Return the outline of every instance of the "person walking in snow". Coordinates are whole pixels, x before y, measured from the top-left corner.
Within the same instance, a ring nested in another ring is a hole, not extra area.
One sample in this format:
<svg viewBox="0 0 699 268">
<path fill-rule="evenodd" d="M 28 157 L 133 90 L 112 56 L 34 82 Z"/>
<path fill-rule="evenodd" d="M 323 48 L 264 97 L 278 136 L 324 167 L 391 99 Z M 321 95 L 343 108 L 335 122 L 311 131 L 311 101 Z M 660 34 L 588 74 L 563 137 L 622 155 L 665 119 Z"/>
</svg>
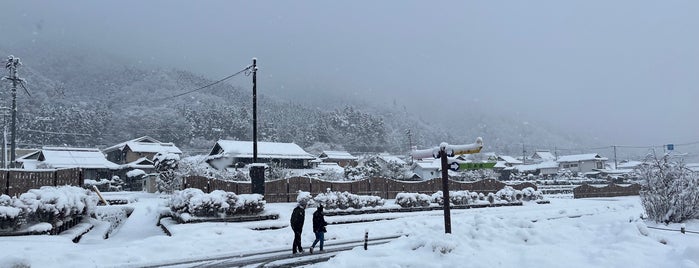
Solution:
<svg viewBox="0 0 699 268">
<path fill-rule="evenodd" d="M 307 205 L 305 201 L 300 201 L 294 209 L 290 220 L 290 224 L 294 233 L 293 248 L 292 250 L 293 254 L 300 253 L 304 253 L 301 245 L 301 236 L 303 228 L 305 217 L 305 209 Z"/>
<path fill-rule="evenodd" d="M 324 241 L 324 234 L 327 230 L 326 229 L 327 223 L 324 219 L 323 210 L 323 206 L 319 205 L 317 209 L 313 214 L 313 230 L 315 234 L 315 239 L 309 251 L 312 255 L 315 245 L 320 241 L 320 245 L 319 247 L 320 251 L 323 251 Z"/>
</svg>

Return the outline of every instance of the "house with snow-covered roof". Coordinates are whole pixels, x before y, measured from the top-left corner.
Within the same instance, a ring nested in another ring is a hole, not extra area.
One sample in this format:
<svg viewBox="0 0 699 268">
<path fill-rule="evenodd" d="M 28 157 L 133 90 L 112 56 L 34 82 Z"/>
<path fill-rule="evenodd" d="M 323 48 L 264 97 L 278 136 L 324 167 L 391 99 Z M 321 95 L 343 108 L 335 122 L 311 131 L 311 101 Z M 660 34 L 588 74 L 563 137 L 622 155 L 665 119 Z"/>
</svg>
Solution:
<svg viewBox="0 0 699 268">
<path fill-rule="evenodd" d="M 582 173 L 591 172 L 597 169 L 602 169 L 606 166 L 606 162 L 608 158 L 600 156 L 599 154 L 592 153 L 590 154 L 584 154 L 570 155 L 560 156 L 557 161 L 559 164 L 559 168 L 569 170 L 572 172 Z"/>
<path fill-rule="evenodd" d="M 547 161 L 539 163 L 535 164 L 519 165 L 512 167 L 516 170 L 521 173 L 537 175 L 545 176 L 557 174 L 559 167 L 559 163 L 552 161 Z"/>
<path fill-rule="evenodd" d="M 258 163 L 277 164 L 285 168 L 294 169 L 304 169 L 311 168 L 311 162 L 316 158 L 308 152 L 304 151 L 301 147 L 294 143 L 262 142 L 257 142 L 257 153 Z M 230 168 L 242 167 L 253 162 L 253 141 L 247 141 L 219 140 L 211 150 L 206 161 L 213 167 L 220 170 Z"/>
<path fill-rule="evenodd" d="M 516 165 L 520 165 L 524 163 L 522 161 L 510 156 L 501 155 L 503 156 L 497 156 L 497 162 L 503 162 L 504 165 L 510 167 Z"/>
<path fill-rule="evenodd" d="M 540 151 L 536 151 L 530 158 L 533 162 L 539 163 L 549 161 L 556 161 L 556 156 L 549 151 L 545 151 L 541 150 Z"/>
<path fill-rule="evenodd" d="M 336 163 L 342 167 L 353 166 L 351 167 L 357 166 L 358 162 L 357 163 L 358 158 L 345 151 L 324 151 L 318 156 L 322 161 L 328 163 Z"/>
<path fill-rule="evenodd" d="M 421 179 L 424 180 L 428 180 L 441 177 L 441 159 L 424 159 L 422 160 L 418 160 L 414 161 L 411 167 L 413 173 Z"/>
<path fill-rule="evenodd" d="M 53 169 L 76 168 L 81 168 L 85 179 L 90 179 L 94 180 L 101 179 L 110 179 L 120 168 L 120 166 L 107 160 L 103 153 L 98 148 L 80 148 L 58 147 L 43 147 L 42 149 L 34 153 L 26 155 L 16 161 L 22 164 L 23 169 Z"/>
<path fill-rule="evenodd" d="M 144 157 L 152 161 L 154 156 L 158 153 L 173 153 L 179 155 L 183 152 L 176 146 L 173 143 L 161 142 L 149 136 L 144 136 L 138 138 L 117 144 L 104 149 L 103 152 L 107 157 L 108 160 L 118 164 L 127 164 L 137 162 L 143 162 L 139 160 Z"/>
</svg>

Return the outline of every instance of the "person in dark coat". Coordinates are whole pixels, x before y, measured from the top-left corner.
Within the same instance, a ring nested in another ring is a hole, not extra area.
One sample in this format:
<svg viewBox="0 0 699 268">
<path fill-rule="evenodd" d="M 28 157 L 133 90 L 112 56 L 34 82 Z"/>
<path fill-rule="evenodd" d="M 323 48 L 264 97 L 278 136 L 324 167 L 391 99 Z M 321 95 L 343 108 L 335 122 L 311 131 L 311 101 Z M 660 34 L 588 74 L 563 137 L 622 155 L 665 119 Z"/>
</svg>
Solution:
<svg viewBox="0 0 699 268">
<path fill-rule="evenodd" d="M 315 234 L 315 239 L 309 251 L 312 253 L 315 246 L 320 241 L 320 251 L 323 251 L 324 239 L 324 233 L 328 231 L 326 229 L 327 223 L 324 219 L 323 210 L 323 206 L 319 205 L 317 209 L 313 214 L 313 230 Z"/>
<path fill-rule="evenodd" d="M 291 228 L 294 232 L 293 248 L 292 249 L 293 254 L 300 253 L 304 253 L 301 244 L 301 236 L 303 228 L 305 218 L 305 214 L 306 202 L 303 201 L 298 203 L 297 207 L 294 208 L 290 221 Z"/>
</svg>

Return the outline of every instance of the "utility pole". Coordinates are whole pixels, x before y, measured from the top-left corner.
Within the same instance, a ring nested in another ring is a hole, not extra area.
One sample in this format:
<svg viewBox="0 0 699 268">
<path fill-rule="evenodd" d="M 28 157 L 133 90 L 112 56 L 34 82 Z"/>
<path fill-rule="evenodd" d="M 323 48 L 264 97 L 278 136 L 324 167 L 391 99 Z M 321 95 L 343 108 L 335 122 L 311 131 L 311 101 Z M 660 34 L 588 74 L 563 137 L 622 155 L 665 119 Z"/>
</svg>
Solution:
<svg viewBox="0 0 699 268">
<path fill-rule="evenodd" d="M 252 77 L 253 86 L 252 91 L 253 89 L 253 163 L 257 163 L 258 150 L 257 149 L 257 97 L 257 93 L 256 86 L 257 88 L 256 75 L 257 70 L 256 63 L 257 59 L 253 58 L 252 70 L 253 78 Z"/>
<path fill-rule="evenodd" d="M 614 157 L 615 169 L 617 169 L 617 146 L 615 145 L 613 146 L 614 152 Z"/>
<path fill-rule="evenodd" d="M 442 178 L 443 200 L 444 217 L 445 227 L 445 233 L 451 233 L 450 201 L 449 184 L 448 167 L 447 143 L 441 143 L 440 148 L 439 155 L 441 159 Z"/>
<path fill-rule="evenodd" d="M 12 115 L 11 130 L 11 147 L 10 166 L 14 168 L 14 162 L 16 158 L 16 136 L 17 112 L 16 98 L 17 94 L 17 85 L 21 85 L 22 79 L 17 75 L 17 71 L 18 67 L 22 65 L 20 59 L 10 55 L 7 62 L 5 67 L 9 72 L 9 76 L 3 78 L 12 82 L 12 100 L 11 111 Z"/>
<path fill-rule="evenodd" d="M 3 136 L 2 141 L 3 139 L 2 150 L 2 168 L 7 168 L 7 147 L 6 149 L 7 143 L 7 121 L 6 119 L 7 113 L 4 111 L 10 109 L 6 107 L 0 107 L 1 110 L 2 108 L 3 124 Z"/>
<path fill-rule="evenodd" d="M 251 193 L 256 194 L 261 194 L 264 198 L 265 190 L 265 184 L 264 186 L 265 178 L 265 166 L 262 164 L 257 164 L 258 160 L 257 135 L 257 81 L 256 77 L 257 67 L 256 65 L 257 59 L 253 58 L 252 70 L 253 78 L 252 76 L 253 87 L 252 92 L 253 90 L 253 162 L 250 166 L 249 170 L 251 181 Z"/>
<path fill-rule="evenodd" d="M 526 152 L 524 143 L 522 144 L 523 160 L 523 165 L 526 164 Z"/>
</svg>

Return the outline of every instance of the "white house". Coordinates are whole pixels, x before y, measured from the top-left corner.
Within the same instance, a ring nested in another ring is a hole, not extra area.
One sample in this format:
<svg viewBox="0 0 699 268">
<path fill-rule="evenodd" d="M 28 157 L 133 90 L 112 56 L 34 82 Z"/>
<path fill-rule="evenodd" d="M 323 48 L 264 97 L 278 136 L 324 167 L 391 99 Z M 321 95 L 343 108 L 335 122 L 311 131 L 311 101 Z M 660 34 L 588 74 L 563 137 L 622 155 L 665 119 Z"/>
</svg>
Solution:
<svg viewBox="0 0 699 268">
<path fill-rule="evenodd" d="M 257 153 L 258 163 L 277 164 L 285 168 L 294 169 L 304 169 L 311 168 L 311 162 L 316 158 L 304 150 L 299 146 L 293 143 L 261 142 L 257 142 Z M 240 167 L 253 163 L 253 141 L 248 141 L 219 140 L 214 146 L 207 157 L 207 161 L 213 168 L 220 169 Z"/>
<path fill-rule="evenodd" d="M 118 164 L 125 164 L 137 161 L 144 157 L 150 160 L 153 160 L 154 155 L 158 153 L 173 153 L 178 155 L 182 155 L 182 151 L 172 143 L 165 142 L 161 142 L 149 136 L 144 136 L 135 139 L 120 143 L 116 145 L 103 149 L 103 153 L 106 155 L 108 160 Z"/>
<path fill-rule="evenodd" d="M 559 168 L 569 170 L 572 172 L 584 173 L 593 171 L 597 169 L 603 169 L 605 166 L 608 158 L 602 157 L 598 154 L 584 154 L 572 155 L 560 156 L 557 161 L 559 164 Z"/>
<path fill-rule="evenodd" d="M 427 159 L 425 160 L 418 160 L 414 161 L 412 167 L 412 171 L 415 175 L 419 176 L 420 179 L 425 180 L 429 180 L 435 178 L 441 177 L 441 159 Z"/>
<path fill-rule="evenodd" d="M 521 165 L 514 166 L 514 169 L 520 172 L 546 176 L 547 175 L 552 175 L 557 174 L 559 167 L 559 163 L 552 161 L 548 161 L 539 163 L 535 164 Z"/>
<path fill-rule="evenodd" d="M 546 151 L 536 151 L 530 158 L 533 162 L 540 163 L 550 161 L 556 161 L 556 156 L 551 153 L 552 152 Z"/>
<path fill-rule="evenodd" d="M 318 156 L 322 161 L 328 163 L 328 162 L 337 163 L 340 167 L 352 166 L 356 166 L 358 158 L 345 151 L 324 151 Z"/>
<path fill-rule="evenodd" d="M 16 161 L 22 164 L 23 169 L 52 169 L 75 168 L 81 168 L 85 179 L 110 179 L 112 175 L 116 174 L 121 166 L 107 160 L 104 154 L 98 148 L 78 148 L 56 147 L 44 147 L 39 151 L 24 156 Z"/>
</svg>

